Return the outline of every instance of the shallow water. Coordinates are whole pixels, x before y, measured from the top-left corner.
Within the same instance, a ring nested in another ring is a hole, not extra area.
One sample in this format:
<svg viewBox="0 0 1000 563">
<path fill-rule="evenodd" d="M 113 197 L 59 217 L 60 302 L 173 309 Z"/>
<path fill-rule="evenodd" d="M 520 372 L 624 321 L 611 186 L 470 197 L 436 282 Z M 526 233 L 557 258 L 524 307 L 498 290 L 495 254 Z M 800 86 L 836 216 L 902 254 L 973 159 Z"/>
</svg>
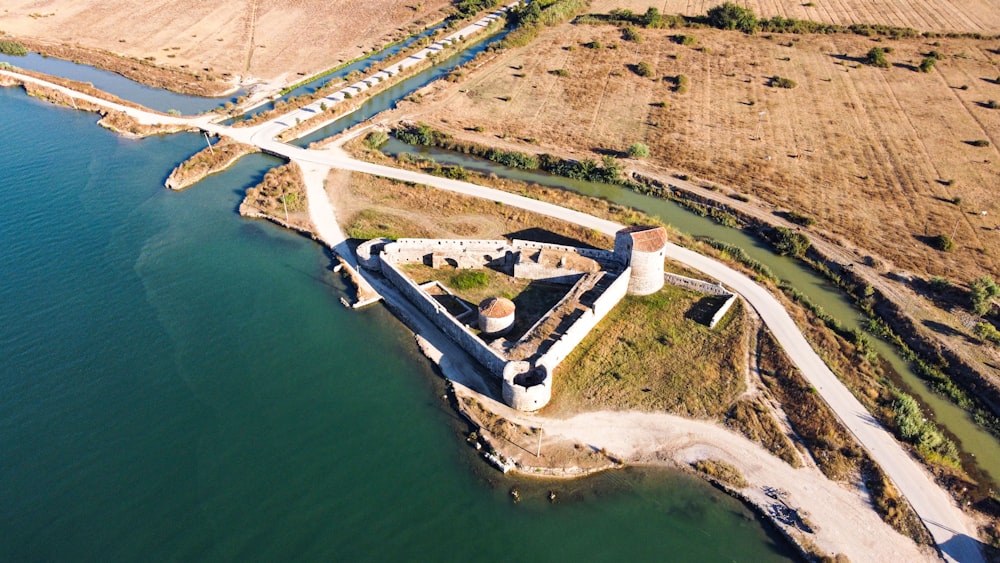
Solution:
<svg viewBox="0 0 1000 563">
<path fill-rule="evenodd" d="M 40 55 L 35 52 L 22 57 L 0 54 L 0 62 L 7 62 L 14 66 L 86 83 L 90 83 L 97 88 L 152 109 L 164 112 L 174 109 L 187 116 L 209 111 L 237 98 L 243 94 L 243 90 L 223 97 L 206 97 L 188 96 L 146 86 L 113 72 L 103 70 L 92 66 Z"/>
</svg>

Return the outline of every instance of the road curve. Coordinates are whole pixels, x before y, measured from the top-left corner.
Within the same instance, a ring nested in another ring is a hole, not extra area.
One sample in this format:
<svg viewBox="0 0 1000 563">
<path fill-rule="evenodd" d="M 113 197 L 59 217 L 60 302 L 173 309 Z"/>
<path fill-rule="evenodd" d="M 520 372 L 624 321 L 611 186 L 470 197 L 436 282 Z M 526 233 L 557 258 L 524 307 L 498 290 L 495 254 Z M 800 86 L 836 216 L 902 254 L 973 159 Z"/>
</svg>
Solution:
<svg viewBox="0 0 1000 563">
<path fill-rule="evenodd" d="M 834 374 L 813 349 L 779 301 L 762 287 L 745 275 L 715 260 L 671 243 L 666 250 L 670 258 L 722 282 L 753 306 L 795 365 L 907 499 L 930 532 L 946 560 L 967 563 L 984 561 L 973 526 L 948 494 L 934 482 L 933 477 L 882 427 Z M 336 148 L 320 151 L 297 149 L 295 159 L 430 186 L 462 194 L 496 201 L 613 235 L 622 225 L 548 203 L 469 183 L 352 159 Z"/>
<path fill-rule="evenodd" d="M 927 527 L 946 560 L 967 563 L 984 562 L 973 525 L 951 498 L 936 484 L 931 476 L 870 414 L 836 377 L 812 348 L 777 299 L 746 276 L 712 259 L 670 243 L 666 251 L 669 257 L 720 281 L 739 294 L 755 309 L 796 366 L 902 493 Z M 119 105 L 48 82 L 1 69 L 0 74 L 27 80 L 55 88 L 73 97 L 122 111 L 147 123 L 182 123 L 258 146 L 265 151 L 304 163 L 371 174 L 407 182 L 419 183 L 462 194 L 491 200 L 590 228 L 612 236 L 622 225 L 548 203 L 478 185 L 352 159 L 337 147 L 320 150 L 302 149 L 270 139 L 257 128 L 236 129 L 211 123 L 212 115 L 195 118 L 179 118 Z"/>
</svg>

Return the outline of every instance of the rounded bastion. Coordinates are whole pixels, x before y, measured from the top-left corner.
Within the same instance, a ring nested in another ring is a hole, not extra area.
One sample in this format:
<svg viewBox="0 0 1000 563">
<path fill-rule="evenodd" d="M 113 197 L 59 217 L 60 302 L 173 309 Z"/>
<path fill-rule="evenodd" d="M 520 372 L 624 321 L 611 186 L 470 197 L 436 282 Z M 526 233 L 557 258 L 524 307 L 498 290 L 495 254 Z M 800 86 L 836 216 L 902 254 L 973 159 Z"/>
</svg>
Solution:
<svg viewBox="0 0 1000 563">
<path fill-rule="evenodd" d="M 618 260 L 631 268 L 628 290 L 629 295 L 648 295 L 658 291 L 664 286 L 664 266 L 667 237 L 664 227 L 644 226 L 633 226 L 621 230 L 616 233 L 614 252 Z"/>
<path fill-rule="evenodd" d="M 359 264 L 363 267 L 370 270 L 376 271 L 380 270 L 379 255 L 386 244 L 393 242 L 386 238 L 375 238 L 367 241 L 358 246 L 355 251 Z"/>
<path fill-rule="evenodd" d="M 506 364 L 503 371 L 502 396 L 505 403 L 516 410 L 529 412 L 538 410 L 545 406 L 551 399 L 552 387 L 552 379 L 550 371 L 544 366 L 533 366 L 527 361 L 511 361 Z"/>
<path fill-rule="evenodd" d="M 514 323 L 516 306 L 511 300 L 501 297 L 490 297 L 481 302 L 478 308 L 478 323 L 480 330 L 484 335 L 493 336 L 499 336 L 504 334 L 510 330 Z"/>
</svg>

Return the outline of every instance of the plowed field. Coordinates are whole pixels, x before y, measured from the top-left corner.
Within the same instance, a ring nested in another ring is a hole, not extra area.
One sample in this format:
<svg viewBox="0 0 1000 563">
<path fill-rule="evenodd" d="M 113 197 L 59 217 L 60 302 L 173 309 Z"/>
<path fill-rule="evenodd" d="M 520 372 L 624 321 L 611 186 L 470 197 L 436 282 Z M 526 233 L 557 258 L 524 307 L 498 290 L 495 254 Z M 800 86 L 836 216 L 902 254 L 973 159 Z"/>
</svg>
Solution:
<svg viewBox="0 0 1000 563">
<path fill-rule="evenodd" d="M 568 153 L 598 159 L 601 153 L 624 150 L 634 141 L 649 144 L 651 155 L 644 163 L 692 173 L 816 218 L 820 228 L 888 258 L 897 267 L 964 281 L 985 273 L 1000 275 L 1000 151 L 1000 109 L 991 109 L 989 100 L 1000 100 L 1000 40 L 946 39 L 876 40 L 855 35 L 747 35 L 715 30 L 642 30 L 643 42 L 623 42 L 620 29 L 610 26 L 566 25 L 547 31 L 526 48 L 512 50 L 420 103 L 400 108 L 435 126 L 488 143 L 520 142 L 523 151 Z M 874 46 L 890 47 L 888 70 L 864 65 L 859 60 Z M 945 233 L 957 242 L 954 252 L 932 250 L 926 238 Z M 920 72 L 917 67 L 931 49 L 944 55 L 928 73 Z M 792 79 L 797 85 L 791 89 L 771 86 L 774 75 Z M 684 46 L 671 40 L 677 32 L 696 36 L 695 44 Z M 687 77 L 686 92 L 674 92 L 677 75 Z M 652 67 L 648 78 L 634 72 L 641 61 Z M 990 142 L 986 148 L 971 145 L 977 139 Z M 601 48 L 584 46 L 596 39 Z"/>
<path fill-rule="evenodd" d="M 407 34 L 411 27 L 442 18 L 440 10 L 450 4 L 447 0 L 342 0 L 334 2 L 319 0 L 296 0 L 288 3 L 275 0 L 246 0 L 219 2 L 205 2 L 190 0 L 155 0 L 140 2 L 129 0 L 6 0 L 0 10 L 0 29 L 10 34 L 106 50 L 136 58 L 154 57 L 156 63 L 203 72 L 208 69 L 215 73 L 269 79 L 286 74 L 293 80 L 300 74 L 311 74 L 357 56 L 367 50 Z"/>
</svg>

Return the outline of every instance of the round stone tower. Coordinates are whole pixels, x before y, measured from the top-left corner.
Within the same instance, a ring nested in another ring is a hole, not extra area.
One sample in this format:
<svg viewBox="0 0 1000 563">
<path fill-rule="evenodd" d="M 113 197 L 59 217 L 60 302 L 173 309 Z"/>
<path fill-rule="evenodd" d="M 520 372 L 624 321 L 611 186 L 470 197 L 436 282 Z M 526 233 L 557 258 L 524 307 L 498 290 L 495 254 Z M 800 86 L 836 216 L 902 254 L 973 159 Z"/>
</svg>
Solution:
<svg viewBox="0 0 1000 563">
<path fill-rule="evenodd" d="M 478 322 L 480 330 L 484 336 L 501 336 L 510 330 L 514 324 L 515 316 L 515 305 L 511 300 L 501 297 L 490 297 L 481 302 L 478 308 Z"/>
<path fill-rule="evenodd" d="M 664 228 L 651 226 L 631 226 L 616 232 L 614 251 L 616 258 L 627 266 L 631 266 L 631 274 L 628 289 L 628 295 L 646 295 L 654 293 L 662 288 L 664 284 L 664 266 L 667 235 Z"/>
</svg>

